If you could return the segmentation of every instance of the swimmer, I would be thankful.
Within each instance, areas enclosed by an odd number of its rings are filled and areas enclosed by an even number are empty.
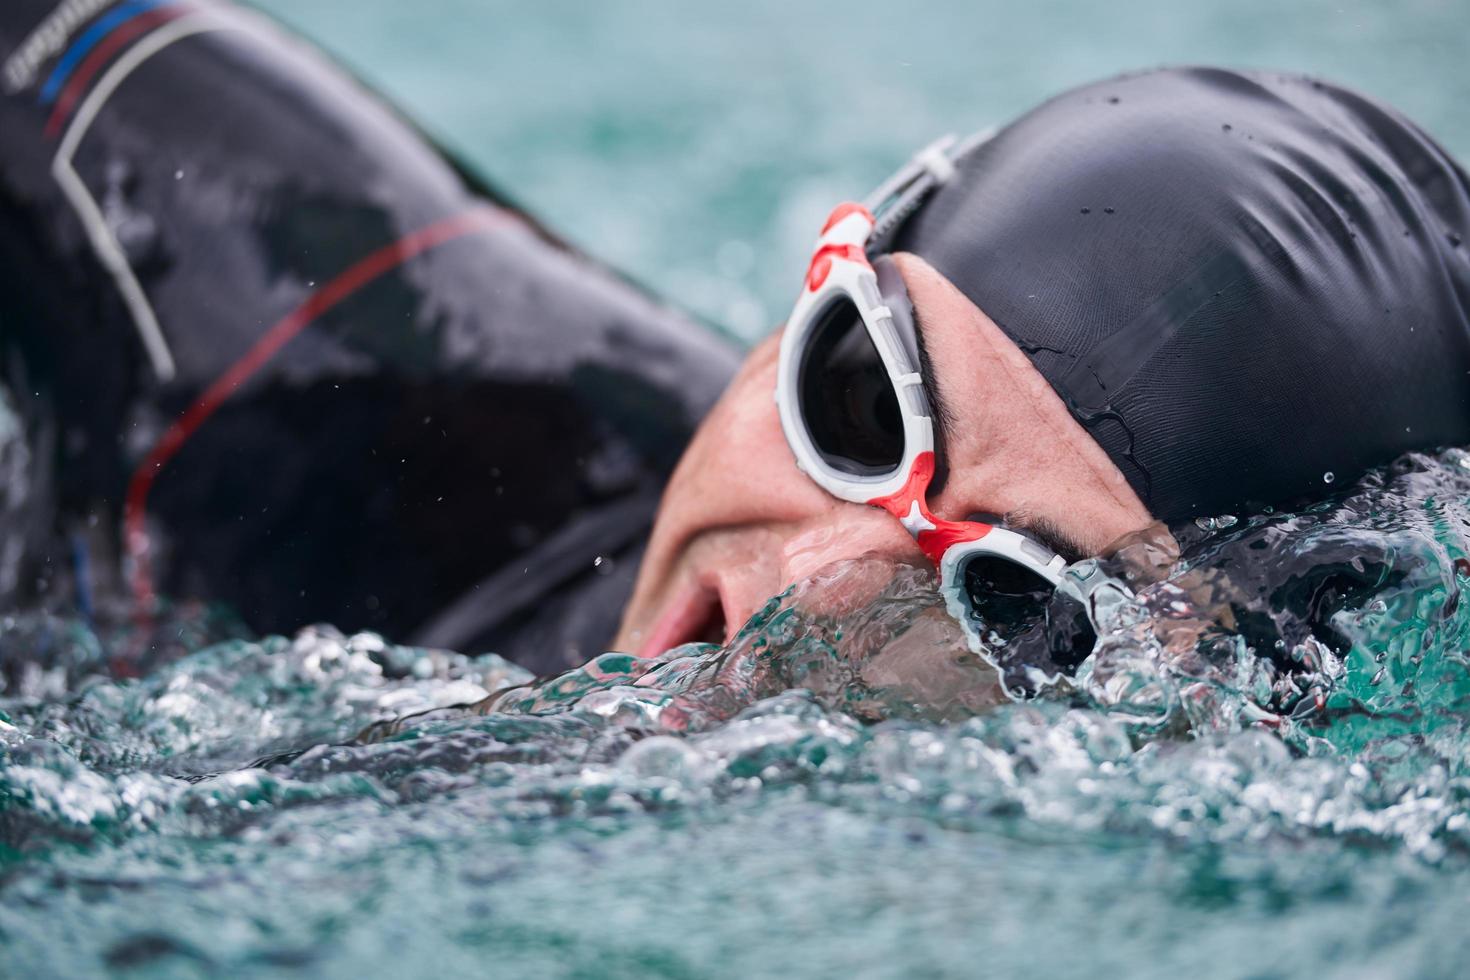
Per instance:
[[[975,569],[1013,567],[1054,585],[1061,566],[1148,526],[1316,496],[1407,450],[1467,442],[1466,183],[1457,165],[1409,122],[1365,97],[1309,80],[1201,69],[1155,71],[1070,91],[988,138],[936,145],[868,204],[834,211],[786,329],[754,350],[737,376],[730,347],[554,238],[310,48],[249,11],[163,0],[17,0],[0,18],[0,381],[14,432],[5,445],[0,600],[99,611],[108,597],[197,597],[229,604],[257,631],[287,631],[317,619],[421,644],[499,650],[545,672],[610,646],[648,653],[691,639],[725,639],[772,594],[833,560],[874,551],[936,563],[960,603],[995,584]]]
[[[785,330],[758,346],[702,426],[670,482],[617,646],[647,654],[696,638],[726,638],[772,595],[831,561],[874,552],[936,564],[950,610],[962,619],[996,596],[1021,598],[1064,585],[1063,567],[1131,536],[1199,517],[1256,511],[1319,497],[1405,452],[1470,441],[1470,186],[1457,163],[1393,109],[1338,86],[1285,75],[1192,68],[1142,72],[1065,92],[992,135],[934,145],[865,202],[837,206],[822,229]]]
[[[507,650],[538,671],[560,670],[602,651],[616,628],[665,479],[695,427],[737,366],[733,347],[568,246],[446,156],[360,84],[260,15],[214,2],[13,0],[0,11],[0,368],[6,435],[0,455],[0,600],[8,611],[37,605],[101,617],[113,603],[150,607],[158,595],[226,603],[256,632],[291,632],[312,621],[378,631],[398,641],[468,650]]]

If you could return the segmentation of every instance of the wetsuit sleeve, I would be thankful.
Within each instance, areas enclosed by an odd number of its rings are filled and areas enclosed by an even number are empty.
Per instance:
[[[45,602],[90,590],[120,598],[196,597],[230,604],[257,631],[287,631],[314,620],[460,646],[491,644],[548,669],[599,651],[615,626],[636,554],[666,475],[695,424],[734,370],[730,346],[566,245],[442,154],[392,110],[308,46],[253,13],[215,4],[15,2],[0,11],[0,316],[0,366],[23,422],[38,487],[24,502],[47,515],[24,545],[17,589]]]

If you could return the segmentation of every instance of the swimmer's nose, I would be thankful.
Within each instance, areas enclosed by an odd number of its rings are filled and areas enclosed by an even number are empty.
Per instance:
[[[917,545],[901,524],[885,511],[865,505],[843,503],[828,510],[821,516],[803,524],[785,543],[782,557],[788,582],[800,581],[833,562],[876,553],[908,560],[923,557]]]

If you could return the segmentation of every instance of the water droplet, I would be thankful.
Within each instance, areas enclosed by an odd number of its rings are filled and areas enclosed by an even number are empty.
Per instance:
[[[174,179],[177,181],[183,179],[184,175],[184,171],[181,169],[175,171],[174,175]]]
[[[1222,515],[1215,517],[1200,517],[1195,520],[1196,526],[1203,531],[1212,532],[1227,529],[1238,523],[1238,519],[1232,515]]]
[[[1333,483],[1335,479],[1335,475],[1332,471],[1328,471],[1323,474],[1323,479],[1324,483],[1329,484]]]
[[[1091,209],[1087,207],[1083,207],[1079,210],[1083,215],[1090,214]]]
[[[1103,209],[1106,214],[1114,214],[1116,210],[1112,207],[1106,207]]]
[[[1316,691],[1311,691],[1300,700],[1291,713],[1291,717],[1299,720],[1309,716],[1315,712],[1317,707],[1313,695]]]

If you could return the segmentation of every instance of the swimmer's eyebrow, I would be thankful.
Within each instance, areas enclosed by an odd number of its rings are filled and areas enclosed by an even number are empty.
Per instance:
[[[1070,534],[1048,519],[1039,517],[1034,518],[1018,515],[1014,521],[1008,514],[1006,521],[1007,526],[1025,531],[1028,535],[1058,554],[1071,564],[1090,556],[1088,550]]]
[[[930,494],[937,495],[943,488],[949,473],[945,449],[950,431],[956,423],[956,417],[945,400],[939,379],[925,341],[927,330],[924,319],[917,306],[911,303],[923,390],[930,405],[933,418],[936,467],[935,474],[929,489]]]

